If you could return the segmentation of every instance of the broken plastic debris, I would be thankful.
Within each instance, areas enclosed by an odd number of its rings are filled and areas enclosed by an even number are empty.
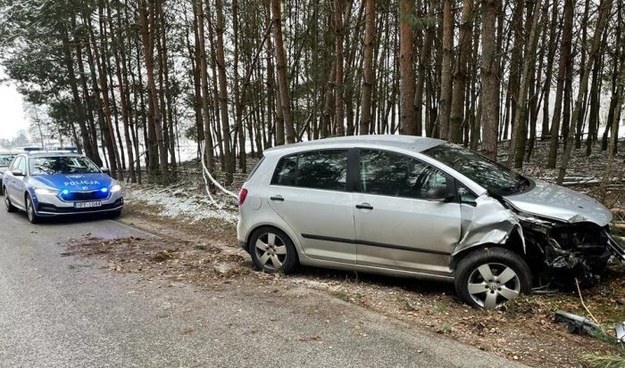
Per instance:
[[[625,322],[623,322],[615,326],[616,336],[617,340],[622,343],[625,343]]]
[[[574,314],[561,311],[557,311],[555,314],[555,322],[566,323],[568,327],[568,330],[570,333],[587,334],[591,335],[601,330],[599,325],[598,325],[592,321],[580,316]]]

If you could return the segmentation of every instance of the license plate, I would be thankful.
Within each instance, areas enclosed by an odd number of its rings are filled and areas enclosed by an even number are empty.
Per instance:
[[[75,208],[87,208],[100,207],[102,206],[102,202],[100,201],[95,201],[93,202],[83,202],[75,203]]]

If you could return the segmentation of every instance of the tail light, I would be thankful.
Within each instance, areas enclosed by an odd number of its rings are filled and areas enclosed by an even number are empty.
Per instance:
[[[244,188],[242,188],[239,193],[238,200],[238,205],[241,206],[242,206],[246,199],[248,192],[248,190]]]

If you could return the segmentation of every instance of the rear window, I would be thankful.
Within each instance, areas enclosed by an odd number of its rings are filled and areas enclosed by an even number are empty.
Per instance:
[[[273,175],[271,184],[278,185],[330,190],[342,191],[346,190],[347,174],[347,150],[327,150],[323,151],[311,151],[283,157],[279,162]]]
[[[11,154],[0,154],[0,167],[9,167],[15,155]]]

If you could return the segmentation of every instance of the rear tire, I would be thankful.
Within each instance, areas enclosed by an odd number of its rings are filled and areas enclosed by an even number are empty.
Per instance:
[[[40,222],[40,217],[36,214],[33,202],[29,194],[26,197],[26,210],[29,221],[33,224],[36,224]]]
[[[6,193],[5,195],[5,199],[4,199],[6,211],[10,213],[16,211],[16,209],[12,204],[8,195]],[[4,190],[5,194],[6,192],[6,187]]]
[[[517,254],[507,249],[496,247],[486,247],[475,250],[461,259],[456,269],[454,282],[457,294],[468,303],[475,307],[489,309],[498,308],[508,301],[515,299],[518,295],[528,293],[531,288],[531,272],[526,262]]]
[[[271,273],[283,272],[287,274],[293,271],[297,266],[299,262],[296,250],[291,239],[282,231],[272,227],[261,227],[253,232],[250,238],[248,245],[249,252],[256,268],[264,272]]]

